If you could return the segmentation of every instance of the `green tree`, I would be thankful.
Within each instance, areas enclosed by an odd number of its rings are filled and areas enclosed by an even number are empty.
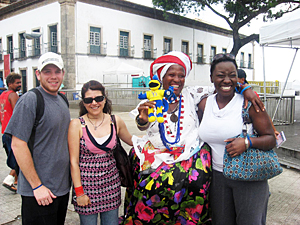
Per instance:
[[[283,14],[294,11],[300,7],[300,0],[296,0],[292,1],[288,0],[267,0],[263,1],[259,0],[235,0],[233,1],[227,0],[158,0],[152,0],[154,6],[162,9],[166,12],[171,11],[176,14],[184,15],[185,13],[192,12],[200,13],[206,6],[213,12],[225,20],[228,24],[232,30],[233,34],[233,47],[230,53],[236,56],[240,48],[246,44],[254,40],[259,41],[259,34],[252,34],[248,36],[242,35],[239,34],[239,29],[244,26],[250,23],[251,20],[255,18],[259,15],[263,15],[263,20],[266,21],[270,19],[275,19],[280,18]],[[216,6],[222,4],[224,9],[225,13],[220,13],[222,12],[216,10]]]

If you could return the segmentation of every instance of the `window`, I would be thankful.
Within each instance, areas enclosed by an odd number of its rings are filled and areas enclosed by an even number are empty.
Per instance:
[[[127,57],[129,56],[128,46],[129,46],[128,42],[129,36],[129,32],[120,31],[120,56]]]
[[[227,53],[227,49],[226,48],[222,48],[222,53],[225,54]]]
[[[211,47],[210,59],[211,63],[213,59],[216,54],[216,47],[212,46]]]
[[[96,27],[90,27],[90,53],[93,54],[101,54],[101,48],[100,50],[101,41],[100,37],[101,37],[100,35],[101,29]]]
[[[37,80],[36,72],[37,68],[33,68],[33,75],[35,86],[36,87],[40,86],[40,83],[38,79]]]
[[[33,41],[33,45],[32,52],[33,50],[32,55],[35,56],[39,56],[41,54],[40,49],[41,49],[40,42],[40,38],[35,38]],[[32,31],[38,33],[40,32],[40,29],[37,29],[35,30]]]
[[[172,52],[172,40],[169,38],[164,38],[164,54],[166,54],[170,52],[171,50]]]
[[[21,74],[22,79],[21,77],[22,83],[22,94],[26,93],[27,91],[27,71],[25,70],[20,70]]]
[[[52,25],[54,26],[49,26],[50,37],[50,41],[49,46],[51,52],[53,52],[57,53],[58,50],[57,45],[57,25]]]
[[[189,53],[189,49],[188,42],[186,41],[182,41],[181,51],[186,54],[188,55]]]
[[[2,46],[2,40],[0,37],[0,61],[3,61],[3,56],[2,58],[3,53]]]
[[[202,44],[198,44],[197,47],[197,63],[204,63],[203,52],[203,45]]]
[[[153,58],[152,53],[152,36],[146,35],[144,35],[144,58],[147,59],[151,59]]]
[[[240,68],[244,68],[244,52],[241,52],[240,59]]]
[[[23,34],[25,33],[20,33],[19,36],[19,58],[23,58],[26,57],[26,41],[24,36]]]
[[[13,38],[14,37],[11,36],[7,37],[7,53],[10,54],[10,60],[13,60],[14,57],[13,52]]]
[[[252,69],[253,68],[252,63],[252,55],[250,54],[248,54],[248,69]]]

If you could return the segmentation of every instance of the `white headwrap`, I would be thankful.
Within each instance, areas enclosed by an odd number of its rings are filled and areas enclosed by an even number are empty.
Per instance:
[[[167,71],[172,65],[177,64],[183,66],[185,70],[185,76],[187,77],[189,74],[192,68],[192,63],[189,56],[181,52],[177,51],[171,51],[169,53],[158,58],[151,64],[150,69],[150,75],[151,79],[156,74],[161,81],[164,75],[165,75]]]

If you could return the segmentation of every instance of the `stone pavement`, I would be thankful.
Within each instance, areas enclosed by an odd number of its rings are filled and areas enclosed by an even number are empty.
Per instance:
[[[300,171],[290,168],[283,167],[283,173],[275,178],[269,180],[271,195],[269,202],[267,220],[267,225],[300,225],[300,193],[299,189],[300,185]],[[21,214],[21,199],[19,195],[12,192],[0,185],[0,224],[20,225],[21,221],[18,216]],[[291,143],[299,147],[300,145],[300,140],[297,136],[300,132],[300,117],[294,125],[282,126],[275,127],[279,130],[284,130],[288,139],[285,144]],[[125,122],[129,130],[132,134],[139,135],[143,133],[138,130],[133,120],[129,117],[127,112],[116,112]],[[69,204],[65,225],[79,225],[79,219],[77,213],[74,212],[73,206]],[[5,176],[9,173],[9,169],[5,164],[6,156],[4,149],[0,149],[0,180],[1,184]],[[70,109],[72,118],[76,118],[78,115],[78,110],[74,109]],[[122,215],[123,208],[121,206],[118,214]],[[124,188],[122,188],[122,199],[124,199]],[[128,150],[129,150],[129,146],[123,145]]]

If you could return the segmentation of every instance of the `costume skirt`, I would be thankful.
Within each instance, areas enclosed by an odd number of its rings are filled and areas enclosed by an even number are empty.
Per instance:
[[[211,148],[205,143],[199,151],[190,158],[190,159],[172,164],[163,164],[156,169],[155,172],[145,175],[140,173],[140,169],[139,158],[136,156],[134,148],[130,152],[130,158],[132,158],[134,178],[134,187],[127,188],[125,197],[124,216],[120,218],[120,224],[207,224],[211,224],[210,209],[208,201],[212,170],[211,165]]]

